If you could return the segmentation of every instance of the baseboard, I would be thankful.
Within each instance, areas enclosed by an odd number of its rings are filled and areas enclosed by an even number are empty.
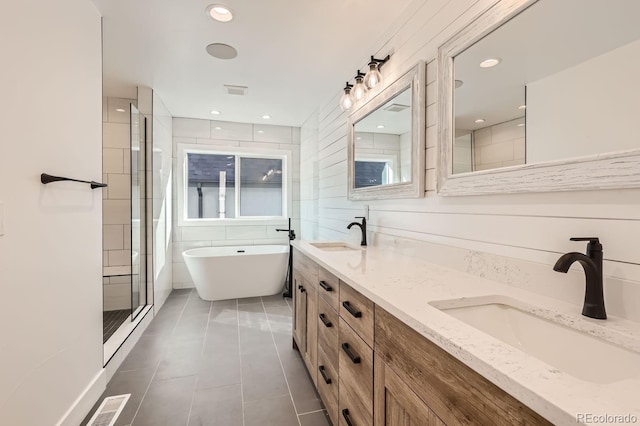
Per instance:
[[[56,424],[58,426],[78,426],[90,411],[94,404],[100,397],[106,388],[107,383],[105,370],[101,369],[68,410]]]

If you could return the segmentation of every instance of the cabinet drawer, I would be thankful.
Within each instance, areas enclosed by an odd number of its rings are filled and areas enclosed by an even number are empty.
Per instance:
[[[319,266],[318,269],[318,278],[319,282],[318,291],[321,297],[337,312],[339,311],[339,281],[337,277],[325,269]]]
[[[337,313],[326,301],[319,297],[318,302],[318,320],[317,324],[318,336],[318,347],[323,349],[324,352],[327,357],[327,360],[336,371],[338,367],[338,350],[340,345],[339,338],[339,317]]]
[[[374,322],[374,306],[373,302],[343,282],[341,280],[340,285],[340,309],[339,314],[372,349],[373,346]]]
[[[340,424],[347,424],[342,413],[343,409],[348,409],[354,425],[371,425],[373,416],[373,351],[351,328],[344,320],[340,317],[339,330],[340,335],[339,366],[340,388],[339,392]]]
[[[324,351],[320,346],[318,349],[318,364],[317,385],[318,391],[326,408],[333,425],[339,425],[338,408],[338,389],[339,385],[337,364],[332,365]]]

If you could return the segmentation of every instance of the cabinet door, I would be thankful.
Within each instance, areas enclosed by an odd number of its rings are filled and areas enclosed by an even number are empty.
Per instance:
[[[293,294],[294,296],[293,301],[294,305],[293,314],[293,336],[303,357],[306,349],[306,339],[307,331],[306,333],[307,321],[307,294],[304,281],[300,275],[294,272],[294,290]]]
[[[304,293],[305,304],[304,308],[305,334],[302,353],[306,365],[314,383],[317,384],[317,324],[318,320],[317,303],[317,286],[311,283],[307,283],[310,285],[304,285]]]
[[[375,397],[374,426],[446,426],[425,403],[384,363],[380,357],[375,356],[375,382],[374,391]]]

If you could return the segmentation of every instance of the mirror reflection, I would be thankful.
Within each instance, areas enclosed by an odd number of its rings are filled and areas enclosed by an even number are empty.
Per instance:
[[[411,182],[411,155],[412,151],[411,120],[411,87],[408,88],[359,121],[354,124],[354,184],[355,188],[362,188],[406,182]]]
[[[454,117],[455,128],[452,170],[454,174],[551,161],[640,148],[640,141],[633,126],[640,113],[640,104],[636,100],[640,87],[637,78],[640,73],[640,26],[636,23],[640,12],[640,2],[633,0],[617,0],[615,6],[599,0],[539,0],[521,13],[454,57]]]

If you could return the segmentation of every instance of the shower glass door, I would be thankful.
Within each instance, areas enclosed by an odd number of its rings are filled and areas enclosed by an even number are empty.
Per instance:
[[[146,246],[146,157],[146,119],[132,103],[131,108],[131,139],[130,159],[131,177],[131,280],[132,319],[133,321],[147,303],[146,291],[147,287]]]

